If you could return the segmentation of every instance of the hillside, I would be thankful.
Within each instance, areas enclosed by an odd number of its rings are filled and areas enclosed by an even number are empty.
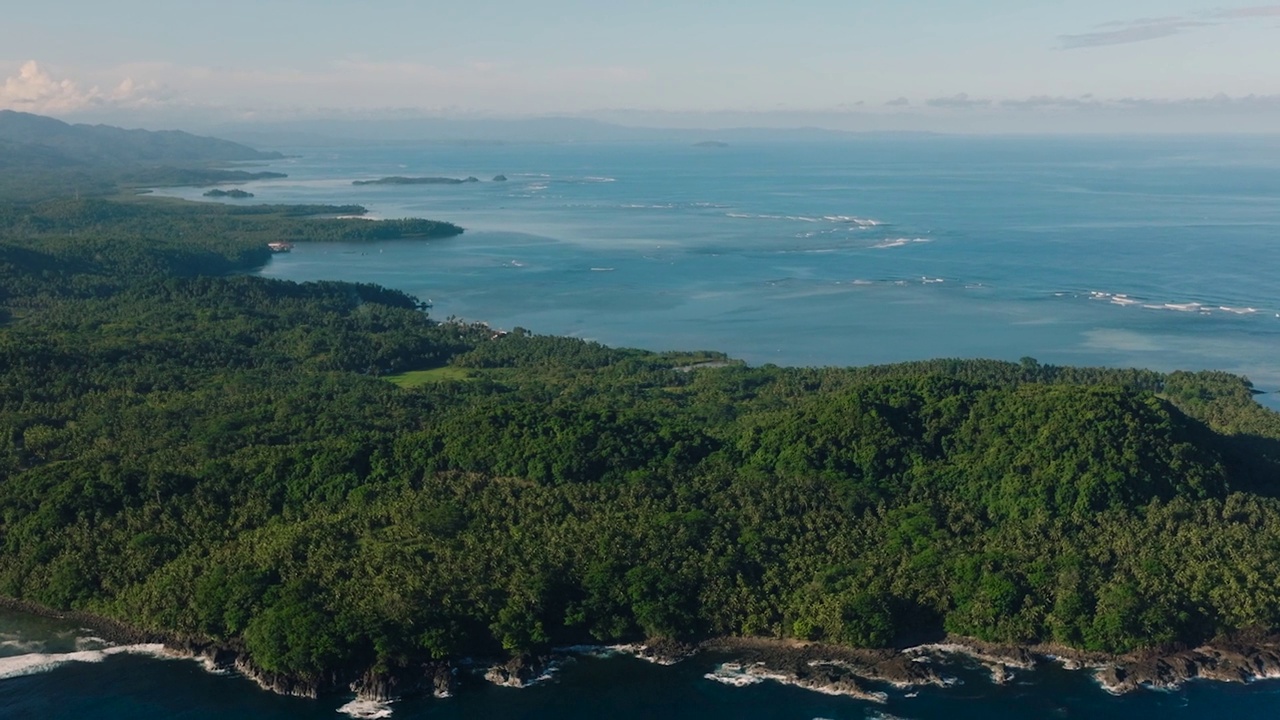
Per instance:
[[[203,185],[284,176],[278,173],[255,172],[217,167],[230,162],[277,159],[279,153],[263,152],[232,142],[175,131],[126,130],[102,125],[71,125],[52,118],[2,109],[0,113],[0,201],[37,202],[73,194],[83,196],[107,196],[127,189],[171,185]]]
[[[223,163],[237,161],[280,159],[280,153],[260,151],[231,141],[193,135],[182,131],[150,131],[138,129],[129,130],[105,125],[69,124],[52,118],[9,110],[0,110],[0,167],[7,163],[4,158],[44,156],[67,164],[154,165],[191,165]]]
[[[93,613],[178,642],[223,646],[274,687],[319,692],[471,655],[536,652],[561,644],[725,635],[813,640],[871,648],[955,633],[1003,643],[1048,642],[1109,653],[1198,641],[1240,629],[1280,630],[1280,499],[1280,418],[1254,403],[1245,380],[1219,373],[1188,374],[952,360],[852,369],[749,368],[712,353],[659,354],[430,320],[413,297],[371,285],[295,283],[219,274],[263,261],[262,242],[356,232],[366,239],[457,231],[424,220],[385,225],[306,218],[307,208],[65,200],[36,206],[0,205],[0,476],[0,596],[48,608]]]

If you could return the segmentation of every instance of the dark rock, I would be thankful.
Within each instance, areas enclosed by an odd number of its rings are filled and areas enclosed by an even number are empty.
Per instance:
[[[642,658],[659,664],[668,665],[674,664],[693,656],[699,651],[699,646],[665,638],[655,638],[647,641],[637,655]]]
[[[528,655],[523,655],[511,659],[503,664],[490,667],[485,673],[485,679],[495,684],[508,687],[521,688],[528,686],[547,673],[554,667],[554,660],[546,656],[535,657]]]
[[[350,689],[361,699],[383,702],[416,695],[430,694],[436,697],[449,697],[457,691],[455,668],[447,663],[439,662],[431,662],[386,670],[370,670],[349,685]]]
[[[505,182],[509,179],[505,175],[499,174],[494,177],[492,181],[495,182]]]
[[[245,658],[239,656],[235,663],[235,669],[245,676],[252,680],[264,689],[282,695],[314,699],[319,697],[322,689],[328,689],[328,684],[323,682],[318,678],[305,678],[266,671],[259,668]]]

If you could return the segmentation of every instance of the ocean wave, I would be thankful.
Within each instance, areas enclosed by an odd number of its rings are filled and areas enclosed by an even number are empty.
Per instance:
[[[77,637],[74,644],[77,651],[96,650],[104,649],[112,645],[105,639],[94,636],[84,636],[82,637]]]
[[[162,644],[137,644],[139,645],[118,646],[89,650],[80,650],[64,653],[32,653],[0,658],[0,680],[31,675],[46,672],[71,663],[101,663],[111,656],[124,654],[143,655],[166,659],[172,659],[178,657],[168,652]]]
[[[636,643],[629,644],[601,645],[578,645],[555,648],[555,652],[567,654],[605,659],[620,656],[628,656],[658,665],[668,666],[676,664],[680,658],[672,657],[653,652],[647,645]]]
[[[338,708],[338,712],[354,718],[367,719],[378,719],[389,718],[393,715],[390,703],[363,699],[356,699]]]
[[[727,217],[742,219],[781,220],[812,223],[834,223],[842,225],[851,225],[857,228],[864,229],[880,226],[884,224],[880,221],[852,216],[838,215],[813,216],[801,215],[757,214],[735,212],[726,213]]]
[[[708,202],[671,202],[667,203],[629,203],[618,206],[623,209],[664,209],[668,210],[673,209],[725,209],[731,207],[727,205]],[[728,214],[732,217],[750,217],[740,214]]]
[[[8,651],[17,651],[17,654],[29,654],[45,650],[46,645],[43,641],[25,639],[17,635],[5,634],[0,634],[0,655],[8,655]]]
[[[890,239],[886,239],[878,243],[871,246],[874,249],[884,249],[901,247],[913,244],[933,242],[928,238],[894,238]]]
[[[886,224],[881,221],[872,219],[841,215],[836,215],[832,216],[824,216],[823,219],[833,222],[846,223],[868,228],[872,227],[876,227]]]
[[[800,678],[796,674],[769,669],[763,662],[749,665],[733,662],[719,664],[712,672],[704,674],[705,679],[736,687],[745,687],[757,684],[767,680],[808,690],[826,695],[852,697],[857,699],[879,703],[885,703],[888,699],[887,694],[882,692],[867,692],[860,689],[857,685],[844,682],[826,683],[808,678]]]
[[[1165,311],[1211,315],[1215,313],[1224,313],[1240,316],[1256,315],[1262,312],[1258,307],[1249,306],[1210,305],[1197,301],[1173,302],[1165,302],[1136,298],[1124,293],[1115,293],[1100,291],[1090,291],[1086,297],[1091,300],[1102,301],[1121,306],[1136,306],[1149,310]],[[1056,292],[1055,297],[1065,297],[1070,293]],[[1079,297],[1073,293],[1071,297]]]
[[[763,673],[750,673],[741,665],[737,663],[722,663],[711,672],[704,674],[704,678],[735,687],[745,687],[761,683],[767,679]]]

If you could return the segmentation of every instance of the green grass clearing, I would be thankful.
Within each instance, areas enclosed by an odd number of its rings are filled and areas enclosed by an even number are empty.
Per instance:
[[[474,372],[467,369],[449,366],[430,369],[414,371],[385,376],[382,378],[402,388],[411,388],[430,383],[457,381],[468,381],[474,378]]]

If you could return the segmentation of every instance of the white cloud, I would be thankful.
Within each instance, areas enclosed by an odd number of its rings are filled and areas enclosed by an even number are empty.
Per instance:
[[[96,85],[84,88],[75,80],[66,78],[58,79],[44,69],[33,59],[22,64],[16,75],[9,76],[0,87],[0,109],[9,109],[42,114],[74,114],[82,111],[107,107],[141,107],[163,102],[164,98],[158,87],[151,84],[140,84],[127,77],[113,87],[105,90]]]
[[[1190,28],[1206,27],[1209,23],[1178,17],[1164,17],[1162,18],[1147,18],[1126,22],[1112,22],[1097,26],[1099,30],[1087,33],[1059,36],[1062,49],[1088,48],[1148,41],[1176,35]]]
[[[1259,20],[1280,17],[1280,5],[1228,8],[1199,13],[1195,17],[1171,16],[1109,22],[1097,25],[1089,32],[1059,36],[1060,48],[1067,50],[1150,41],[1181,34],[1189,30],[1212,27],[1235,21],[1255,19]]]
[[[943,108],[958,109],[984,107],[991,105],[992,101],[988,99],[974,98],[970,97],[967,93],[960,93],[954,96],[933,98],[926,100],[926,105],[935,108]]]

